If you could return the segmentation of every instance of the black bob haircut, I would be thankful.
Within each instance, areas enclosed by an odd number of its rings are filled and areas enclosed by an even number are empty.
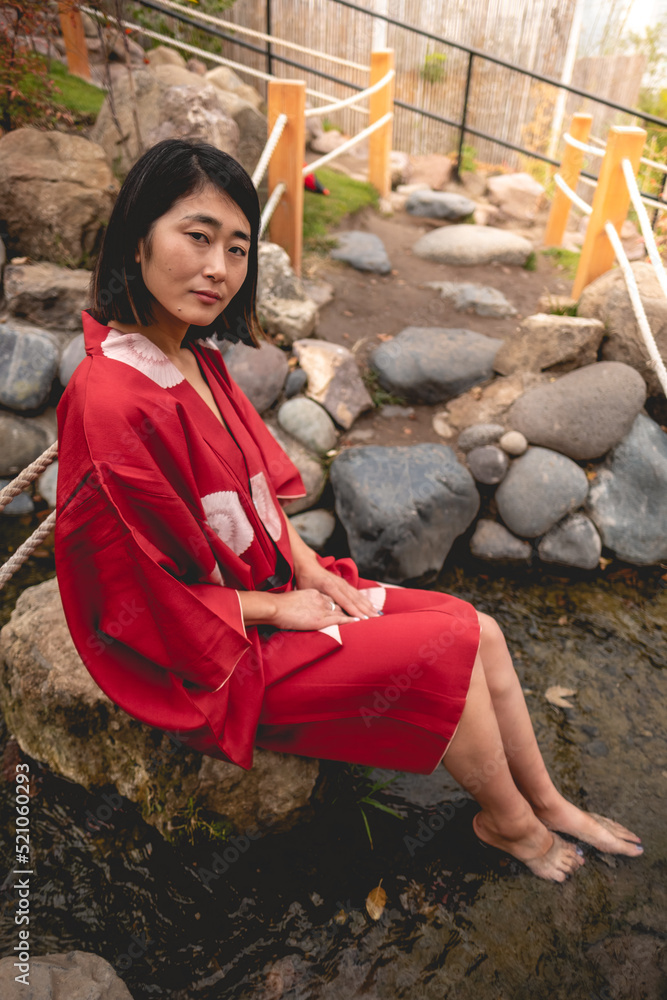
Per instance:
[[[148,240],[149,253],[152,226],[179,199],[212,185],[235,202],[247,218],[251,229],[247,275],[242,286],[220,316],[207,327],[190,327],[185,339],[213,336],[258,347],[261,330],[256,311],[260,209],[257,193],[249,175],[235,159],[211,145],[197,141],[169,139],[158,143],[141,156],[128,173],[114,205],[91,282],[91,313],[98,322],[116,321],[127,324],[147,325],[153,320],[151,307],[153,299],[143,280],[140,263],[135,262],[135,253],[140,239]]]

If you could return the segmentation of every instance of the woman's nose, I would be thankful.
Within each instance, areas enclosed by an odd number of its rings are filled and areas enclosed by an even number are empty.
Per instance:
[[[226,264],[224,247],[218,247],[211,245],[204,267],[204,275],[216,281],[220,281],[224,279],[226,275]]]

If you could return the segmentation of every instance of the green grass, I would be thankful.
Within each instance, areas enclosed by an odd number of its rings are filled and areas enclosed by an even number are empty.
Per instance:
[[[574,279],[576,275],[580,257],[580,252],[573,251],[558,247],[551,247],[540,251],[543,255],[551,258],[555,265],[563,270],[568,277]]]
[[[304,191],[303,229],[304,247],[305,251],[325,252],[329,250],[336,240],[330,234],[330,229],[338,224],[345,217],[358,211],[367,206],[378,206],[378,193],[370,184],[357,181],[339,172],[325,168],[317,171],[317,176],[323,186],[329,189],[330,194],[326,196]]]
[[[51,65],[50,77],[61,92],[56,95],[56,102],[63,105],[76,115],[86,118],[95,118],[99,112],[106,96],[103,90],[75,76],[70,75],[62,64],[54,61]]]
[[[384,405],[396,405],[405,406],[407,402],[405,398],[391,393],[383,388],[379,383],[379,377],[377,372],[373,369],[366,369],[362,374],[362,378],[376,409]]]

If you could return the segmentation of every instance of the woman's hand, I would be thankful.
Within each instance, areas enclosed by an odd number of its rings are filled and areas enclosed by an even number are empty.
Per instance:
[[[252,591],[237,591],[240,600],[244,622],[246,626],[265,624],[284,630],[316,630],[357,620],[345,614],[332,598],[314,588],[306,588],[284,593],[271,593]]]

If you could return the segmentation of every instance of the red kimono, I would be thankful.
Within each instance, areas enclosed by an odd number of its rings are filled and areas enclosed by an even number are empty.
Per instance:
[[[429,773],[443,756],[463,709],[479,638],[477,615],[469,604],[447,595],[385,586],[360,579],[352,560],[325,559],[323,564],[369,594],[384,616],[309,633],[244,627],[237,590],[263,589],[281,593],[295,586],[288,534],[280,503],[305,494],[299,474],[240,389],[232,381],[213,341],[190,344],[224,421],[224,428],[185,377],[153,343],[139,333],[121,334],[83,314],[87,356],[73,374],[58,408],[59,458],[56,563],[63,606],[74,643],[91,675],[113,701],[142,722],[175,732],[186,744],[249,769],[254,745],[295,753]]]

